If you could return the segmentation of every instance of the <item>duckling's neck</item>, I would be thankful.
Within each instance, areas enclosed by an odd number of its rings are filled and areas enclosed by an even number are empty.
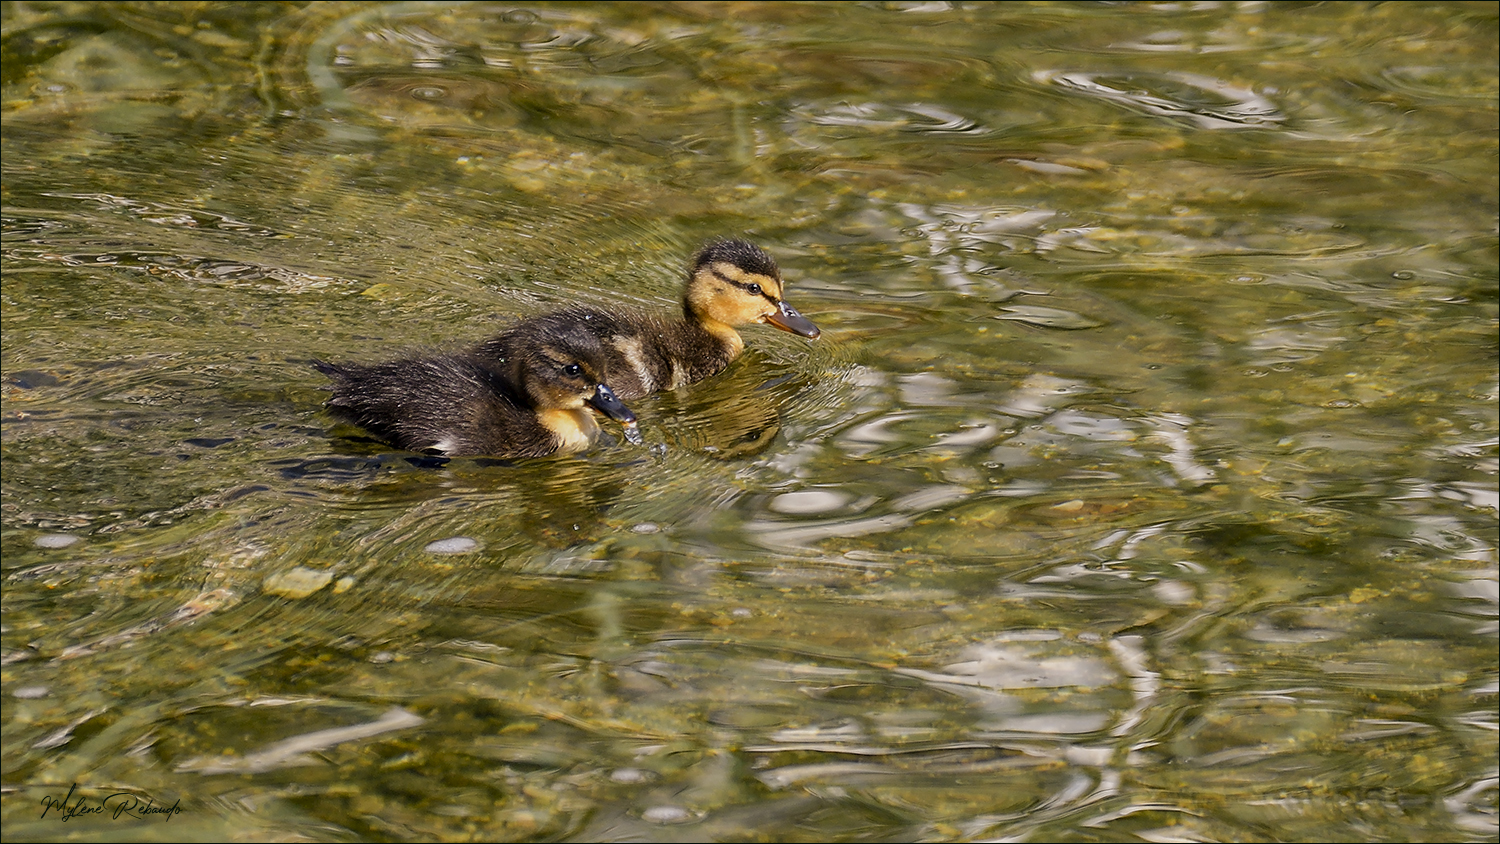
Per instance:
[[[705,316],[688,314],[688,320],[700,327],[723,347],[730,362],[735,359],[744,351],[744,341],[736,329],[728,324]]]
[[[715,374],[723,369],[740,355],[744,348],[744,342],[733,326],[695,311],[690,302],[685,300],[682,317],[673,324],[663,326],[664,330],[660,336],[663,370],[657,371],[649,381],[644,377],[642,393],[648,393],[658,389],[676,389]]]
[[[547,409],[537,411],[537,417],[541,424],[554,434],[559,443],[557,451],[567,453],[582,451],[590,446],[598,433],[599,429],[591,413],[584,409]]]

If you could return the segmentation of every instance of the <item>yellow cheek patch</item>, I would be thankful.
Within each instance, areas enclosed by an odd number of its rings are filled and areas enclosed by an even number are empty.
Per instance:
[[[559,452],[574,452],[581,451],[589,447],[598,432],[598,427],[591,414],[585,410],[545,410],[538,414],[539,421],[560,439]]]
[[[716,296],[715,316],[724,322],[731,324],[741,324],[760,321],[763,317],[775,312],[775,307],[762,297],[753,297],[738,289],[723,292]]]

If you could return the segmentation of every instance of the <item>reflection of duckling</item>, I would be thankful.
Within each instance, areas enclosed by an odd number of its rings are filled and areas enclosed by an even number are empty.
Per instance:
[[[695,256],[683,300],[683,318],[676,319],[633,311],[609,312],[583,307],[571,307],[523,322],[544,332],[569,330],[584,325],[597,336],[604,349],[608,379],[622,399],[631,399],[695,382],[720,372],[741,354],[745,344],[733,326],[761,322],[809,338],[818,338],[821,331],[782,299],[783,283],[776,262],[760,248],[744,240],[730,239],[710,242]],[[504,334],[480,347],[485,349],[506,339]]]
[[[714,378],[712,391],[681,391],[665,395],[654,401],[652,412],[665,443],[717,459],[736,460],[759,454],[772,445],[782,428],[781,409],[810,387],[815,378],[791,364],[777,364],[761,356],[755,365],[732,367]]]
[[[532,457],[585,449],[599,431],[585,403],[624,424],[627,440],[641,442],[634,414],[620,402],[603,378],[605,355],[597,340],[586,328],[525,323],[473,351],[420,358],[408,358],[367,366],[330,364],[319,361],[314,366],[335,380],[329,410],[400,448],[456,456]]]

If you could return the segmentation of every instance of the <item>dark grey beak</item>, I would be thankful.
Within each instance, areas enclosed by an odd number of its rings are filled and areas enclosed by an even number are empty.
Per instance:
[[[639,445],[644,441],[637,423],[636,415],[619,400],[612,390],[606,384],[600,383],[596,388],[596,393],[588,400],[590,404],[611,418],[622,423],[626,439],[633,444]]]
[[[784,301],[778,301],[779,312],[766,317],[766,321],[778,328],[813,340],[821,335],[817,326],[798,312]]]
[[[593,406],[611,418],[626,424],[636,423],[636,416],[621,402],[607,385],[602,383],[597,386],[595,395],[587,401]]]

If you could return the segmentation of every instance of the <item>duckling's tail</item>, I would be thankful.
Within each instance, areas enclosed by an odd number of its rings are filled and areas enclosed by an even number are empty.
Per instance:
[[[340,377],[344,375],[345,371],[342,367],[317,359],[310,359],[311,365],[322,373],[331,377]]]

